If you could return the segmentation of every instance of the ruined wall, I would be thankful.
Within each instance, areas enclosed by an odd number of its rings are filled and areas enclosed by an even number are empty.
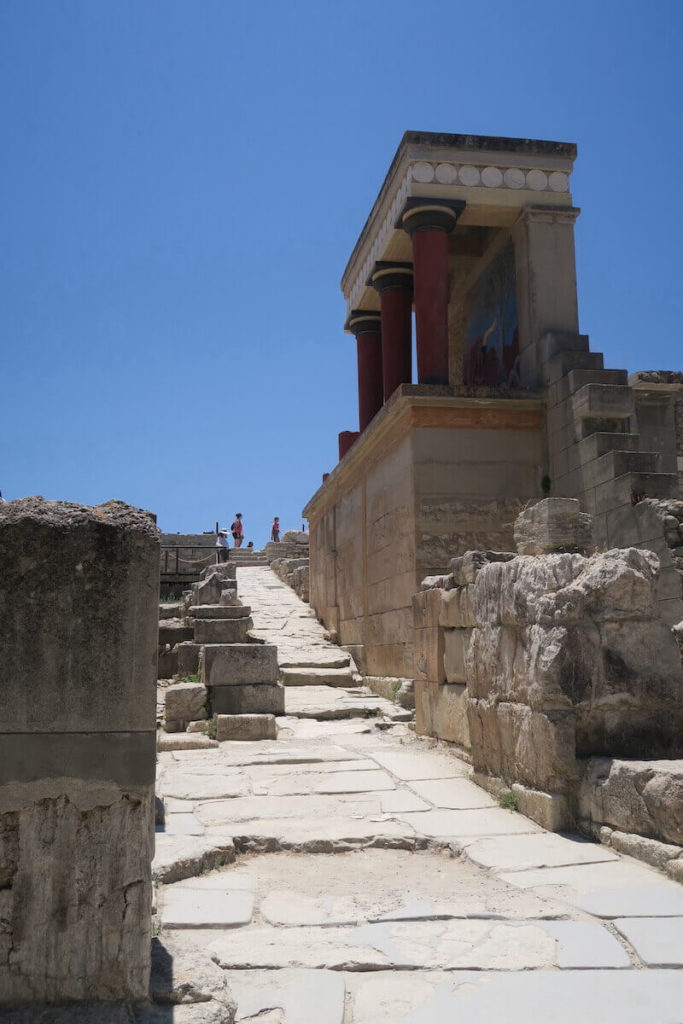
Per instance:
[[[93,508],[32,498],[0,505],[0,675],[3,695],[0,723],[0,1006],[81,1001],[138,1001],[147,998],[150,956],[151,864],[153,853],[157,615],[159,568],[158,532],[151,515],[115,501]]]
[[[440,736],[470,747],[477,778],[490,789],[501,783],[517,785],[521,809],[550,828],[565,827],[576,818],[581,759],[593,757],[680,757],[683,753],[683,667],[673,632],[661,616],[657,601],[658,560],[651,553],[631,548],[587,555],[586,516],[579,515],[577,501],[551,498],[524,512],[517,521],[515,534],[519,553],[471,552],[452,561],[450,574],[424,583],[429,588],[415,597],[417,732]]]

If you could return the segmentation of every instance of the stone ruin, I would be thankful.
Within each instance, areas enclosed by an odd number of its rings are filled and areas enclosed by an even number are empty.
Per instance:
[[[277,738],[275,716],[284,714],[284,687],[280,685],[276,646],[261,643],[249,634],[253,625],[250,608],[242,604],[237,595],[236,568],[229,563],[208,566],[174,610],[178,617],[172,620],[161,618],[159,628],[159,646],[165,669],[174,668],[179,680],[166,687],[163,724],[165,734],[188,733],[195,734],[190,743],[182,741],[183,747],[207,745],[226,740],[252,740]],[[177,742],[162,734],[159,740],[159,749],[172,749]],[[210,718],[215,718],[215,740],[206,735]],[[168,649],[168,635],[178,643]]]
[[[683,758],[683,668],[675,631],[662,617],[657,590],[660,563],[654,553],[634,548],[595,551],[592,541],[590,517],[580,512],[578,500],[546,499],[522,513],[514,524],[517,552],[473,551],[452,559],[448,575],[426,579],[414,602],[417,732],[452,741],[470,752],[477,782],[496,793],[510,786],[521,810],[550,829],[562,829],[579,822],[629,831],[631,825],[653,839],[683,843],[682,825],[683,763],[670,760]],[[631,787],[630,810],[617,811],[615,792]],[[673,803],[657,814],[657,799],[667,792]],[[651,797],[632,798],[648,784]],[[628,759],[636,759],[635,769],[628,769]],[[660,772],[657,759],[667,759]]]
[[[117,501],[91,507],[30,498],[0,505],[0,669],[3,687],[0,734],[0,1007],[88,1001],[138,1003],[148,998],[152,891],[151,866],[154,843],[155,707],[159,542],[154,517]]]

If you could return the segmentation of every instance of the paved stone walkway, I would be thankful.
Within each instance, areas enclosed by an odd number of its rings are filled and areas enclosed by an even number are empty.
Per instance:
[[[226,980],[238,1005],[236,1021],[275,1024],[431,1024],[442,1021],[566,1024],[599,1020],[601,1024],[681,1024],[683,1020],[683,888],[647,866],[579,838],[549,834],[518,813],[502,809],[469,779],[470,767],[450,751],[416,738],[407,725],[394,717],[400,710],[354,686],[289,686],[278,741],[224,744],[210,750],[179,750],[159,754],[159,787],[166,806],[166,829],[157,835],[158,906],[163,926],[158,947],[174,958],[177,1006],[175,1022],[228,1021],[220,992]],[[256,633],[280,645],[281,665],[330,667],[342,652],[330,645],[307,607],[266,568],[239,569],[239,595],[252,606]],[[356,712],[335,717],[318,690],[344,700]]]

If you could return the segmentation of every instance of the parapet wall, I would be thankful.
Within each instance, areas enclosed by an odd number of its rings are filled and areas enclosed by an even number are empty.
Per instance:
[[[634,548],[590,554],[590,517],[580,514],[577,500],[549,498],[524,512],[514,524],[518,552],[471,552],[452,560],[448,576],[429,579],[414,600],[417,732],[454,741],[470,750],[478,781],[489,788],[515,785],[521,809],[550,828],[566,827],[575,820],[582,759],[593,757],[677,758],[683,756],[683,666],[674,633],[661,616],[657,598],[658,559],[652,553]]]
[[[0,710],[0,946],[0,1007],[72,1002],[136,1002],[147,999],[150,963],[151,877],[155,751],[157,608],[159,577],[158,532],[151,515],[115,501],[92,508],[31,498],[0,505],[0,668],[4,696]]]

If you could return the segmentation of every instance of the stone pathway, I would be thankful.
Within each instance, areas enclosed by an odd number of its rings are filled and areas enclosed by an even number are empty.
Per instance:
[[[158,790],[166,805],[166,829],[157,835],[158,909],[163,928],[157,946],[173,965],[172,1000],[182,1001],[172,1020],[229,1022],[224,993],[226,981],[237,1004],[236,1021],[271,1024],[429,1024],[440,1021],[570,1024],[600,1019],[601,1024],[680,1024],[683,1020],[683,888],[647,866],[580,838],[547,833],[519,813],[502,809],[469,779],[470,767],[451,752],[416,738],[407,725],[391,716],[401,710],[357,687],[288,685],[278,741],[221,744],[217,749],[160,752]],[[307,607],[266,568],[239,570],[240,596],[252,606],[256,634],[279,644],[281,665],[338,668],[339,649],[330,645]],[[331,695],[354,712],[337,718]]]

